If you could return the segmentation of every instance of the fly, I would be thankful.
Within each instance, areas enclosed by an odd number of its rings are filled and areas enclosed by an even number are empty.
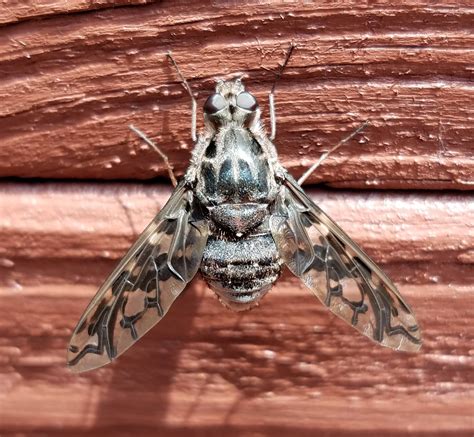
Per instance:
[[[144,231],[101,287],[86,309],[72,335],[68,350],[68,366],[79,373],[105,365],[120,355],[163,318],[175,300],[199,271],[224,305],[233,311],[243,311],[255,306],[271,288],[285,266],[307,286],[328,309],[375,342],[397,350],[416,351],[421,347],[421,334],[413,313],[393,283],[357,244],[305,194],[300,185],[321,163],[329,153],[348,141],[365,127],[367,122],[323,155],[297,182],[280,163],[273,142],[276,132],[274,101],[275,85],[289,60],[295,46],[291,45],[269,95],[271,126],[271,133],[268,137],[261,125],[259,104],[240,79],[218,82],[214,93],[209,96],[204,105],[204,132],[196,137],[196,103],[189,86],[170,52],[168,56],[193,102],[192,135],[195,144],[189,166],[182,180],[178,184],[166,156],[136,128],[130,127],[161,154],[166,163],[175,188],[166,204]]]

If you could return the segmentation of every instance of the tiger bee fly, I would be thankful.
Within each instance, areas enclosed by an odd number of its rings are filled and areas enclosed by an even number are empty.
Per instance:
[[[162,319],[172,304],[199,270],[206,281],[226,307],[235,311],[246,310],[257,304],[277,280],[284,264],[334,313],[375,342],[397,350],[416,351],[421,347],[421,336],[414,314],[402,298],[394,284],[357,244],[305,194],[300,186],[280,163],[274,146],[275,122],[273,107],[273,87],[270,96],[272,134],[268,137],[262,127],[259,106],[254,96],[246,90],[241,80],[219,81],[204,105],[204,130],[195,143],[189,167],[166,204],[144,231],[101,287],[85,311],[73,333],[68,350],[68,366],[74,371],[80,372],[103,366],[119,356]],[[196,105],[189,86],[169,53],[171,60]],[[193,111],[193,138],[195,138],[195,111]],[[280,74],[289,58],[291,47]]]

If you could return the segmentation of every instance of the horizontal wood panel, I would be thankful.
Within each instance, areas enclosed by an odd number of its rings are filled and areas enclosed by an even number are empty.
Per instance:
[[[86,429],[103,429],[113,433],[134,431],[146,436],[158,431],[176,435],[186,432],[220,434],[224,429],[237,435],[249,430],[257,435],[278,431],[283,435],[340,432],[343,436],[387,430],[387,435],[451,435],[467,435],[474,431],[468,403],[474,393],[472,342],[473,249],[472,204],[469,194],[382,193],[311,191],[312,196],[392,275],[416,312],[423,331],[424,345],[420,354],[396,353],[371,343],[324,309],[297,279],[286,273],[257,309],[239,315],[224,309],[201,280],[196,280],[157,327],[112,366],[80,376],[71,374],[64,366],[67,338],[90,298],[126,248],[164,202],[170,191],[166,188],[133,184],[3,184],[0,191],[2,253],[0,257],[0,306],[8,317],[0,318],[0,373],[1,379],[0,418],[9,431],[47,430],[48,435],[65,429],[81,434]],[[341,419],[340,405],[350,406],[352,416]],[[28,420],[20,420],[32,408],[37,413]]]
[[[450,103],[453,98],[467,109],[474,95],[470,90],[461,90],[452,95],[435,85],[420,90],[419,85],[394,87],[378,83],[357,88],[349,85],[338,85],[331,89],[337,100],[348,106],[345,110],[335,104],[329,112],[323,108],[331,104],[326,101],[326,86],[318,86],[295,102],[291,88],[279,93],[277,110],[279,115],[277,147],[284,165],[296,176],[300,175],[326,150],[351,132],[365,119],[370,119],[370,126],[353,141],[327,160],[308,181],[346,187],[384,188],[454,188],[471,189],[474,182],[474,156],[471,152],[473,127],[463,125],[466,112],[461,112]],[[3,120],[6,136],[0,153],[3,176],[74,178],[143,179],[166,175],[166,170],[160,158],[153,151],[147,150],[129,130],[128,125],[132,123],[138,126],[157,142],[169,156],[179,175],[186,169],[191,149],[189,138],[190,130],[188,105],[184,102],[161,111],[152,110],[153,100],[146,103],[146,109],[116,108],[109,114],[84,120],[78,125],[64,118],[62,110],[54,116],[46,128],[9,135],[8,130],[21,130],[24,124],[16,125],[7,117]],[[445,95],[446,107],[441,109],[437,103],[430,103],[432,92]],[[416,116],[409,110],[415,93],[420,108],[427,104]],[[445,123],[438,124],[437,113],[446,112]],[[361,92],[373,103],[361,106]],[[166,132],[166,126],[175,125],[176,132]],[[376,115],[371,113],[372,109],[386,112]],[[374,97],[390,93],[389,99]],[[40,143],[47,144],[47,150],[37,147]],[[419,122],[424,124],[423,131],[419,131]],[[288,107],[293,112],[298,114],[286,114]],[[52,132],[52,123],[58,131]],[[14,159],[7,159],[14,152]],[[428,121],[430,114],[435,118]]]
[[[249,16],[267,13],[275,14],[280,13],[305,13],[319,11],[320,15],[332,14],[349,9],[353,12],[360,14],[366,12],[380,13],[384,11],[388,14],[398,10],[414,13],[421,13],[424,8],[430,8],[425,13],[432,13],[441,12],[462,15],[468,12],[470,4],[467,0],[437,2],[435,6],[429,1],[407,1],[402,5],[394,5],[389,2],[379,2],[375,5],[369,4],[358,4],[356,8],[351,0],[340,1],[336,4],[329,4],[322,2],[318,4],[300,3],[277,4],[270,0],[256,2],[247,0],[241,3],[245,8],[240,7],[233,2],[202,2],[191,5],[186,1],[180,0],[169,2],[149,0],[97,0],[92,3],[84,0],[59,0],[37,1],[27,0],[23,1],[15,0],[10,0],[7,7],[0,10],[0,23],[10,23],[22,19],[42,17],[77,12],[90,12],[98,9],[113,8],[124,6],[137,6],[152,3],[160,3],[160,9],[167,12],[169,20],[182,20],[195,14],[202,16],[209,16],[209,4],[213,5],[212,10],[222,13],[226,11],[228,15],[245,14]],[[189,8],[183,9],[183,4]]]
[[[180,5],[163,3],[78,15],[72,24],[68,16],[54,17],[33,24],[29,21],[5,28],[0,38],[0,96],[2,103],[0,126],[4,140],[0,152],[0,176],[120,179],[143,179],[166,175],[162,163],[148,151],[141,151],[139,142],[126,129],[129,122],[138,125],[160,144],[180,173],[184,171],[191,147],[189,139],[190,104],[164,56],[165,51],[172,48],[200,101],[212,90],[214,78],[243,74],[250,88],[259,98],[267,115],[266,97],[274,76],[268,69],[275,69],[291,39],[299,45],[277,90],[278,130],[277,145],[285,166],[298,175],[323,152],[366,119],[372,122],[364,133],[329,160],[308,182],[322,182],[341,187],[388,188],[443,188],[472,189],[474,171],[472,111],[472,36],[468,26],[473,12],[467,8],[407,6],[393,7],[353,8],[343,4],[337,9],[311,6],[281,6],[281,17],[271,4],[254,5],[247,11],[231,6],[210,8],[196,5],[185,11]],[[287,38],[275,40],[275,35],[283,32]]]
[[[195,432],[220,429],[239,430],[243,423],[250,428],[268,432],[281,423],[283,436],[298,431],[342,430],[348,434],[379,429],[381,425],[395,433],[420,432],[443,436],[445,432],[473,432],[469,403],[474,391],[470,345],[473,339],[469,321],[473,318],[472,287],[447,287],[443,285],[406,287],[404,293],[417,312],[426,342],[419,354],[397,353],[374,345],[327,312],[317,301],[292,278],[285,276],[263,301],[261,306],[248,313],[236,314],[224,309],[199,280],[177,302],[163,322],[114,364],[98,371],[78,376],[70,373],[64,366],[64,352],[69,332],[95,289],[79,285],[28,287],[21,292],[1,293],[0,302],[5,312],[14,316],[0,320],[3,392],[9,396],[0,399],[0,416],[9,430],[115,427],[124,431],[178,430],[192,426]],[[341,405],[350,406],[352,416],[338,419]],[[27,421],[20,420],[30,407],[37,413]],[[57,399],[61,399],[61,415],[56,415]]]
[[[2,212],[0,231],[2,243],[0,255],[6,258],[93,258],[116,259],[120,257],[168,198],[170,190],[163,186],[132,184],[10,184],[0,185],[0,208]],[[412,261],[472,264],[474,247],[474,205],[470,194],[376,193],[309,190],[314,200],[378,261],[383,263]]]

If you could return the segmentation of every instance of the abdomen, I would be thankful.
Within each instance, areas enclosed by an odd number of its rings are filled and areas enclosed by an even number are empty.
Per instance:
[[[269,290],[280,274],[280,266],[278,252],[273,239],[269,232],[265,232],[247,236],[233,241],[212,234],[208,240],[201,264],[201,273],[209,285],[216,293],[223,304],[232,309],[239,311],[247,309],[255,305]]]

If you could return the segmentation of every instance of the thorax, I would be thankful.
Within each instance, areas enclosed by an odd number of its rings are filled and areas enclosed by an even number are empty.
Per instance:
[[[201,195],[203,202],[208,206],[216,206],[224,204],[239,204],[258,203],[268,204],[274,196],[276,184],[267,153],[248,129],[238,126],[228,125],[220,128],[209,142],[204,152],[197,174],[197,184],[196,188]]]

